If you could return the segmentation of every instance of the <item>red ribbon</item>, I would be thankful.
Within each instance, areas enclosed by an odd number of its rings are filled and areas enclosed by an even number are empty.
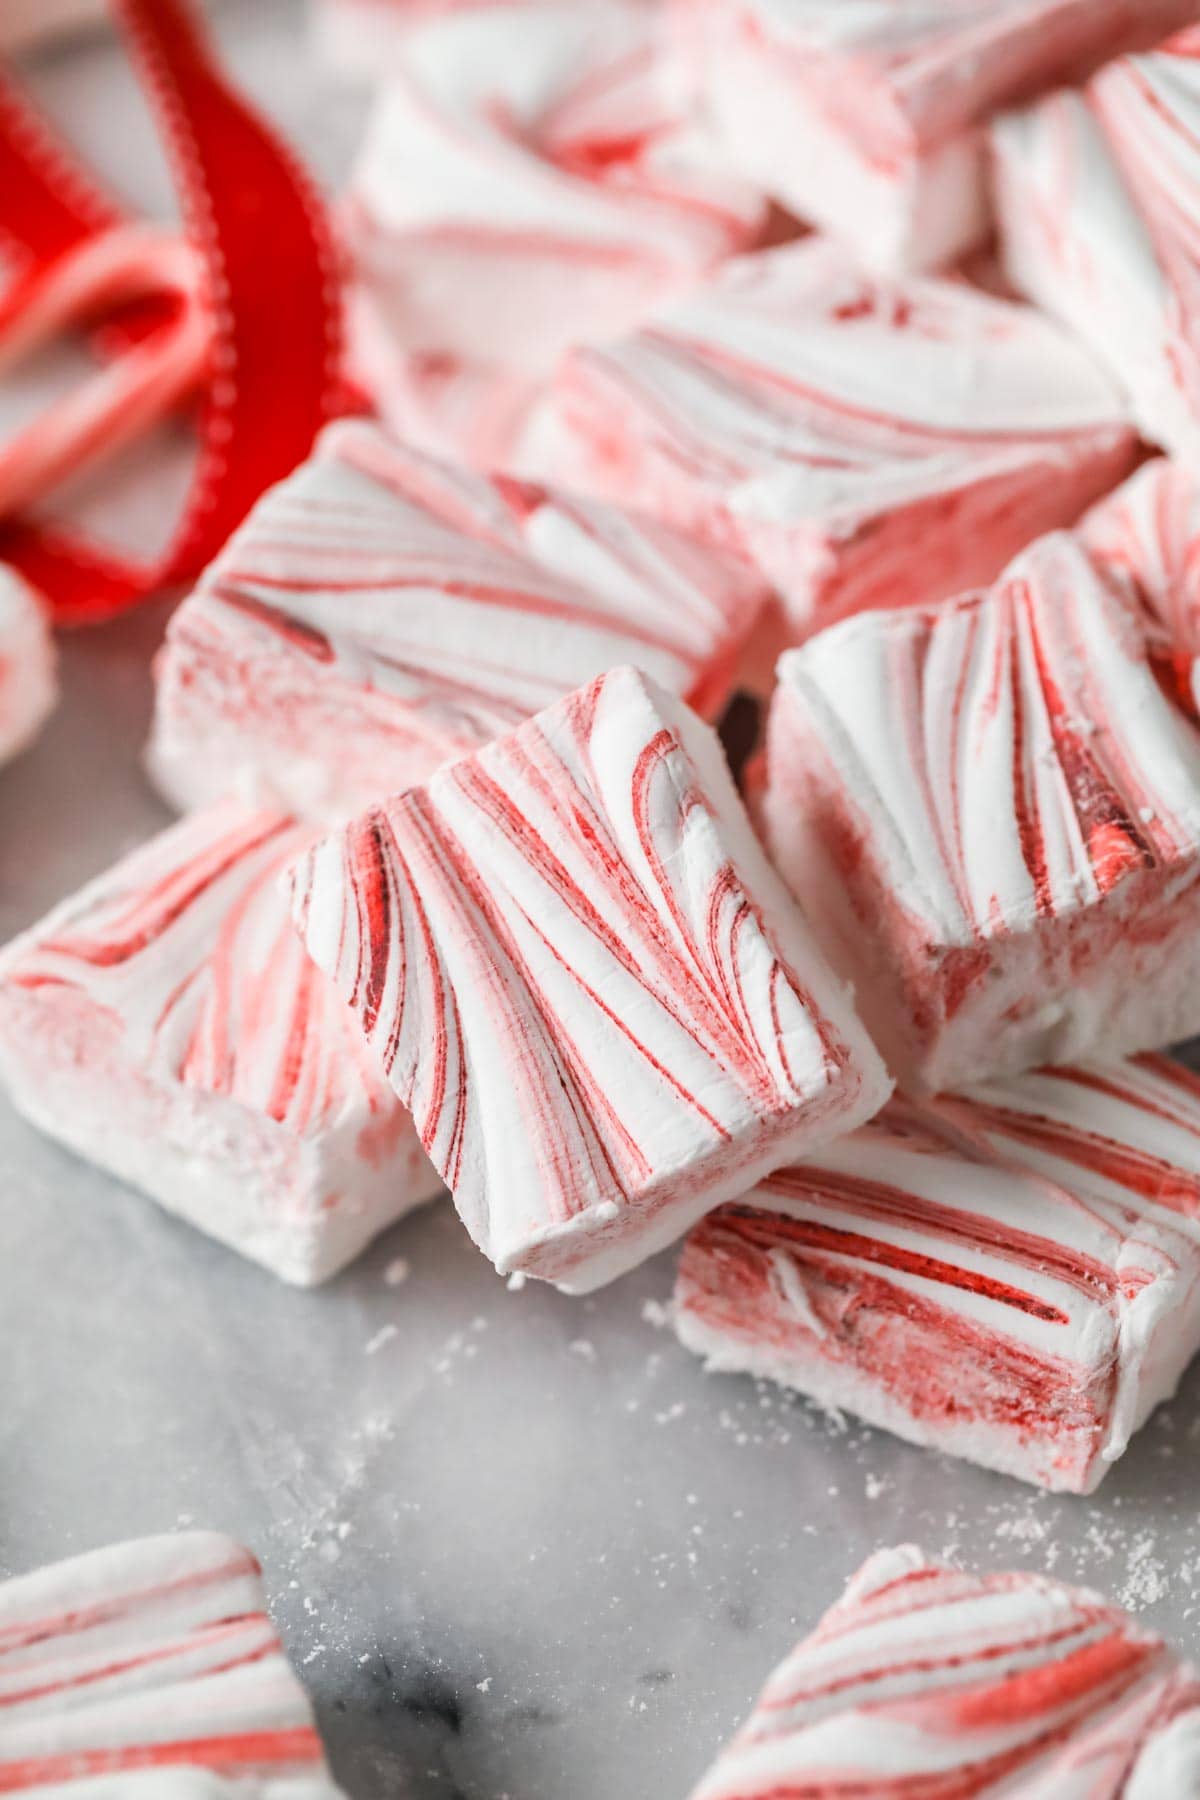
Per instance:
[[[203,261],[205,302],[211,314],[211,348],[200,408],[200,456],[183,513],[166,552],[151,564],[125,560],[68,527],[15,518],[0,522],[0,558],[16,567],[45,595],[60,623],[103,620],[171,584],[192,579],[215,554],[261,492],[304,460],[321,425],[343,407],[341,294],[337,256],[327,215],[306,173],[273,132],[228,85],[186,0],[111,0],[168,150],[188,238]],[[86,241],[125,223],[117,207],[12,86],[0,77],[0,241],[19,266],[15,285],[0,304],[0,322],[13,315]],[[116,355],[173,325],[179,300],[171,293],[127,303],[110,319],[103,345]]]

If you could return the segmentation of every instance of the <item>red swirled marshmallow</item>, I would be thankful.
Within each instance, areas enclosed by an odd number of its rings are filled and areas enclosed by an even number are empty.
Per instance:
[[[703,1219],[686,1241],[676,1287],[674,1320],[681,1340],[716,1369],[768,1377],[915,1442],[1054,1490],[1091,1493],[1200,1348],[1200,1079],[1162,1057],[1048,1069],[922,1103],[894,1100],[874,1122],[803,1163],[775,1173],[746,1196]]]
[[[665,75],[655,11],[636,0],[560,0],[534,5],[516,2],[453,9],[405,34],[401,68],[380,96],[350,183],[342,218],[358,276],[395,341],[407,351],[435,352],[514,370],[548,370],[564,346],[620,333],[755,238],[766,212],[760,192],[727,173]]]
[[[803,1800],[811,1796],[860,1795],[875,1800],[935,1795],[957,1800],[1020,1795],[1025,1800],[1164,1800],[1200,1792],[1200,1676],[1159,1637],[1102,1597],[1029,1571],[975,1575],[929,1561],[912,1545],[872,1555],[810,1635],[774,1670],[749,1719],[692,1795],[692,1800]]]
[[[136,1540],[92,1552],[0,1584],[0,1791],[77,1800],[304,1800],[340,1800],[328,1770],[307,1696],[291,1669],[266,1609],[260,1567],[250,1552],[217,1533],[199,1531]]]
[[[330,984],[306,957],[290,925],[283,874],[313,835],[284,816],[228,804],[196,814],[143,845],[10,944],[0,957],[0,1075],[19,1111],[58,1141],[156,1198],[164,1207],[292,1282],[309,1285],[331,1276],[389,1223],[440,1190],[408,1117],[364,1050],[354,1021]]]
[[[860,1008],[902,1085],[934,1091],[1045,1063],[1128,1053],[1178,1041],[1200,1027],[1200,733],[1156,680],[1143,618],[1068,533],[1052,533],[1018,557],[992,588],[933,608],[859,615],[783,656],[770,721],[765,819],[772,853],[857,989]]]
[[[311,461],[265,498],[172,619],[157,670],[157,707],[149,761],[162,788],[178,803],[195,806],[232,788],[304,814],[342,815],[423,780],[446,758],[472,751],[611,666],[631,661],[714,717],[732,688],[738,656],[766,596],[765,585],[744,563],[718,557],[646,519],[545,487],[478,475],[424,457],[367,424],[330,427]]]
[[[890,1088],[878,1056],[766,860],[735,793],[716,736],[674,698],[630,668],[611,671],[486,747],[434,773],[427,785],[384,802],[303,856],[294,875],[296,920],[309,951],[352,1005],[373,1053],[407,1106],[474,1239],[502,1272],[532,1273],[580,1293],[613,1278],[681,1235],[701,1214],[769,1169],[836,1136],[876,1111]]]
[[[755,558],[782,595],[796,637],[863,608],[931,602],[995,577],[1008,559],[1040,532],[1068,523],[1130,468],[1135,444],[1118,390],[1065,333],[1030,309],[977,291],[961,281],[867,277],[834,244],[813,240],[732,261],[707,284],[625,341],[573,351],[554,384],[554,408],[564,437],[563,478],[622,503],[640,506],[714,544],[736,545]]]
[[[991,131],[1000,240],[1005,272],[1015,287],[1070,327],[1106,364],[1125,387],[1142,436],[1180,456],[1195,458],[1200,443],[1200,30],[1192,27],[1150,53],[1121,58],[1102,70],[1084,90],[1061,92],[997,121]]]
[[[801,217],[844,239],[869,266],[893,271],[930,268],[953,261],[988,234],[990,217],[984,125],[995,109],[1056,86],[1122,51],[1147,45],[1196,16],[1192,0],[921,0],[670,0],[678,52],[734,166]]]

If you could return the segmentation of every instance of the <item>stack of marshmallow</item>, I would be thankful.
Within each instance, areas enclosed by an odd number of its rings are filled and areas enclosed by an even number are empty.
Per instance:
[[[1196,0],[859,0],[325,0],[325,32],[344,62],[390,71],[341,215],[356,269],[356,366],[386,420],[332,425],[306,464],[264,498],[173,617],[159,661],[150,772],[184,818],[59,906],[0,955],[0,1071],[19,1109],[64,1143],[294,1283],[325,1280],[398,1216],[447,1188],[470,1234],[501,1273],[587,1293],[680,1239],[678,1335],[716,1368],[770,1377],[908,1438],[1058,1491],[1089,1493],[1200,1347],[1200,1082],[1163,1052],[1200,1028],[1200,481],[1183,460],[1200,439],[1200,39]],[[702,1795],[866,1791],[997,1792],[1018,1772],[1064,1793],[1067,1764],[1114,1763],[1088,1793],[1196,1792],[1198,1689],[1162,1648],[1090,1597],[1018,1577],[972,1583],[904,1553],[868,1569],[782,1673]],[[0,755],[26,741],[52,700],[52,662],[36,602],[0,586]],[[766,743],[739,792],[714,727],[740,688],[767,703]],[[970,1659],[1016,1680],[1029,1707],[1005,1712]],[[846,1692],[888,1717],[864,1750]],[[961,263],[996,228],[999,260]]]
[[[717,1366],[769,1375],[907,1436],[1057,1489],[1089,1491],[1200,1345],[1200,1083],[1159,1053],[1200,1026],[1200,484],[1162,459],[1132,474],[1149,421],[1118,341],[1085,346],[1064,324],[956,271],[906,272],[973,246],[989,216],[985,146],[994,136],[1009,272],[1032,289],[1045,274],[1012,196],[1040,172],[1044,131],[1060,106],[1112,124],[1106,97],[1164,87],[1191,40],[1105,66],[1086,89],[990,124],[995,108],[1177,22],[1180,5],[953,4],[898,22],[891,6],[480,0],[396,11],[387,86],[344,209],[387,380],[436,377],[441,458],[367,421],[331,426],[304,467],[264,498],[172,620],[158,665],[151,773],[184,817],[8,946],[0,963],[0,1068],[17,1105],[48,1132],[292,1282],[324,1280],[399,1215],[448,1187],[470,1234],[501,1271],[587,1292],[687,1234],[676,1295],[679,1335]],[[713,730],[739,686],[770,699],[765,755],[751,765],[753,824]],[[1146,144],[1136,185],[1183,336],[1185,218],[1167,241],[1162,193],[1188,199]],[[771,203],[852,232],[748,248]],[[521,392],[519,457],[466,401]],[[763,69],[761,131],[745,103]]]

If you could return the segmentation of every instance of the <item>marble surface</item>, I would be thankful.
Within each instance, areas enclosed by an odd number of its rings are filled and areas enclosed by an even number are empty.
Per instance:
[[[663,1326],[673,1267],[669,1254],[594,1298],[573,1301],[535,1285],[510,1293],[473,1250],[444,1203],[394,1229],[355,1269],[317,1294],[293,1293],[38,1137],[0,1105],[0,1576],[124,1536],[193,1523],[228,1529],[263,1557],[273,1609],[317,1706],[336,1769],[354,1800],[679,1800],[747,1709],[764,1676],[872,1548],[907,1539],[975,1565],[1040,1567],[1105,1588],[1194,1651],[1200,1641],[1200,1367],[1091,1501],[1058,1500],[916,1451],[744,1379],[705,1376]],[[63,645],[65,703],[32,753],[0,774],[0,933],[7,935],[164,820],[137,762],[150,706],[148,664],[166,616],[162,608]],[[306,63],[298,13],[282,0],[236,0],[217,15],[234,64],[306,144],[328,178],[343,166],[362,102],[325,88]],[[115,144],[105,123],[121,79],[113,53],[100,46],[57,57],[33,72],[40,92],[148,205],[166,201],[136,132]],[[145,493],[131,481],[132,529]]]

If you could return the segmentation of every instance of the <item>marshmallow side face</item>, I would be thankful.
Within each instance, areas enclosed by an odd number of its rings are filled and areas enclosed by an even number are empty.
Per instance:
[[[766,1800],[785,1793],[858,1788],[882,1799],[918,1791],[923,1783],[966,1795],[1011,1791],[1036,1796],[1114,1797],[1126,1792],[1130,1772],[1152,1762],[1169,1738],[1176,1749],[1200,1712],[1200,1678],[1157,1636],[1099,1596],[1030,1572],[975,1575],[932,1563],[910,1547],[873,1556],[809,1637],[775,1670],[741,1732],[693,1792],[692,1800]]]
[[[754,840],[711,732],[639,673],[625,668],[602,677],[501,740],[437,773],[425,787],[390,801],[315,848],[296,869],[296,918],[310,952],[349,1000],[477,1243],[501,1270],[535,1274],[581,1292],[619,1274],[675,1238],[710,1205],[748,1185],[748,1172],[786,1161],[786,1146],[817,1143],[876,1111],[889,1086],[876,1054]]]
[[[948,281],[879,279],[864,275],[831,243],[813,240],[740,260],[625,342],[573,352],[554,386],[568,466],[580,484],[623,504],[637,504],[714,545],[738,545],[750,554],[781,593],[795,637],[867,608],[929,603],[995,577],[1010,557],[1040,532],[1067,523],[1129,468],[1134,443],[1117,389],[1060,329],[1031,310]]]
[[[245,1794],[256,1800],[337,1800],[307,1698],[287,1662],[265,1607],[260,1570],[251,1553],[214,1532],[142,1539],[82,1556],[0,1585],[0,1781],[3,1791],[120,1800],[135,1793],[167,1800],[217,1800]]]
[[[1118,0],[966,0],[966,4],[897,7],[881,0],[849,7],[837,0],[674,0],[675,35],[724,146],[737,167],[799,216],[846,240],[865,264],[891,273],[927,269],[953,261],[986,235],[990,218],[981,127],[996,108],[1059,85],[1124,50],[1147,46],[1195,15],[1189,0],[1156,0],[1134,9]]]
[[[1200,344],[1195,323],[1197,194],[1200,81],[1195,61],[1200,35],[1192,28],[1149,54],[1121,58],[1101,71],[1082,93],[1062,93],[997,121],[991,132],[999,229],[1006,274],[1017,288],[1070,326],[1109,367],[1127,391],[1140,430],[1148,441],[1193,459],[1200,444]]]
[[[344,226],[360,278],[397,344],[407,351],[457,356],[530,373],[549,370],[565,346],[626,331],[658,304],[752,241],[766,212],[760,191],[727,173],[684,108],[676,104],[652,8],[633,0],[549,1],[455,9],[406,34],[401,70],[379,99],[344,205]]]
[[[290,927],[284,872],[312,837],[286,817],[229,804],[192,817],[140,848],[9,946],[0,961],[0,1071],[17,1107],[40,1128],[287,1280],[307,1285],[333,1274],[387,1224],[440,1189],[408,1117],[366,1055],[354,1022],[333,988],[307,958]]]
[[[19,753],[33,739],[56,703],[57,695],[56,662],[49,621],[39,601],[20,577],[0,564],[0,763]]]
[[[1200,481],[1185,462],[1155,458],[1087,513],[1077,529],[1080,541],[1107,578],[1121,589],[1141,614],[1147,637],[1147,651],[1162,686],[1192,718],[1200,718],[1197,671],[1200,654]]]
[[[333,426],[308,464],[265,498],[172,619],[157,671],[156,719],[148,760],[161,787],[180,805],[201,805],[229,790],[308,816],[338,817],[426,779],[442,761],[476,749],[610,666],[632,661],[706,710],[718,712],[732,686],[737,656],[766,598],[765,584],[743,561],[708,557],[671,530],[603,504],[448,466],[395,443],[374,426]]]
[[[858,988],[864,1015],[903,1085],[928,1092],[1087,1054],[1117,1055],[1180,1040],[1200,1026],[1200,969],[1194,947],[1200,892],[1200,739],[1155,680],[1139,616],[1098,573],[1073,537],[1058,532],[1030,547],[989,591],[922,612],[864,615],[784,656],[770,722],[766,824],[773,855]]]
[[[1161,1057],[1042,1071],[925,1103],[896,1101],[866,1128],[703,1219],[686,1241],[676,1289],[676,1324],[681,1340],[716,1368],[775,1379],[918,1444],[946,1451],[1055,1491],[1091,1493],[1157,1403],[1169,1396],[1200,1343],[1200,1081]]]

